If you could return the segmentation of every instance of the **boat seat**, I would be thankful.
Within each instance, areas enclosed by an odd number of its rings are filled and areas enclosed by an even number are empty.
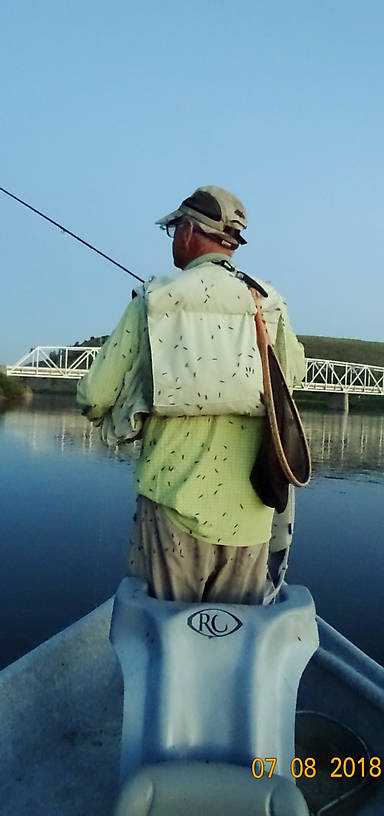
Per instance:
[[[272,816],[308,816],[309,812],[303,796],[291,781],[276,775],[270,778],[254,779],[249,768],[216,763],[210,764],[195,762],[167,762],[144,767],[129,779],[122,789],[114,816]]]
[[[281,602],[266,606],[162,601],[149,596],[146,582],[137,578],[126,578],[121,582],[116,595],[111,625],[111,638],[121,666],[124,684],[124,696],[121,753],[121,783],[141,766],[180,760],[227,763],[249,768],[253,757],[276,757],[275,773],[292,781],[291,762],[294,756],[294,735],[297,692],[301,674],[318,645],[318,635],[313,600],[308,590],[301,586],[284,586],[280,593]]]

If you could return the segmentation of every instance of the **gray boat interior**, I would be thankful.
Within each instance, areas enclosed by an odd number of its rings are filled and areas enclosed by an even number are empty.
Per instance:
[[[319,644],[313,599],[306,587],[284,586],[281,593],[281,602],[270,606],[202,603],[198,604],[160,601],[148,595],[146,582],[136,578],[124,578],[116,594],[111,626],[111,638],[121,666],[125,688],[122,731],[121,780],[125,779],[142,765],[184,759],[249,766],[249,757],[276,757],[275,772],[289,779],[291,762],[294,752],[295,713],[298,686],[302,673]]]
[[[144,769],[137,763],[127,782],[120,787],[121,741],[124,705],[123,675],[109,637],[113,598],[0,673],[1,738],[0,743],[0,813],[5,816],[57,816],[123,814],[124,799],[134,794],[151,802],[151,810],[137,810],[137,814],[177,813],[169,801],[162,811],[161,797],[171,790],[182,798],[174,804],[186,816],[198,812],[186,808],[191,799],[187,791],[211,792],[211,806],[208,810],[200,800],[199,811],[214,814],[232,812],[219,807],[219,792],[229,806],[237,784],[236,814],[281,813],[281,798],[293,797],[287,816],[307,813],[301,791],[306,800],[309,812],[315,816],[354,814],[358,816],[377,816],[384,811],[384,788],[375,757],[384,759],[384,669],[368,657],[321,619],[316,619],[321,643],[304,670],[299,686],[297,700],[295,756],[302,761],[303,769],[307,757],[316,758],[316,778],[297,773],[297,788],[287,776],[287,766],[270,779],[255,779],[251,772],[249,755],[237,763],[234,758],[217,756],[209,763],[195,752],[192,763],[189,756],[146,756]],[[351,761],[340,776],[332,777],[332,758],[353,759],[356,771],[351,774]],[[216,645],[220,638],[212,638],[190,631],[195,643]],[[146,629],[140,623],[135,634],[137,649],[142,652]],[[290,586],[287,594],[297,592],[303,599],[307,590]],[[283,751],[284,737],[276,735],[275,749]],[[228,784],[223,782],[223,760],[226,765]],[[237,634],[221,639],[233,643]],[[243,705],[242,724],[247,725],[244,714],[248,709]],[[237,630],[244,639],[245,625]],[[157,735],[166,733],[157,724]],[[177,777],[180,785],[168,781]],[[246,802],[251,790],[255,797]],[[271,811],[273,790],[276,798]],[[165,744],[162,736],[157,745]],[[143,712],[138,711],[138,723]]]

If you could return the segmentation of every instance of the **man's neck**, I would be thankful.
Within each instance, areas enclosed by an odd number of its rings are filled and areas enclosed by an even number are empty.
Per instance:
[[[210,262],[218,260],[226,260],[232,263],[231,257],[224,251],[219,251],[215,252],[203,253],[188,262],[184,268],[183,266],[183,271],[187,270],[201,263]]]

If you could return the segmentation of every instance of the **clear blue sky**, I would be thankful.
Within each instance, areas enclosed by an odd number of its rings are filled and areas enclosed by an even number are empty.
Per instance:
[[[384,266],[383,236],[384,144],[384,3],[379,0],[251,0],[237,3],[213,0],[147,2],[86,0],[3,0],[0,11],[0,73],[1,77],[0,186],[8,188],[143,276],[166,273],[171,267],[170,242],[153,222],[176,206],[199,185],[214,184],[228,188],[241,198],[249,211],[248,245],[234,256],[240,268],[275,285],[287,298],[293,325],[298,333],[383,340]],[[131,278],[0,193],[0,260],[1,266],[0,363],[13,362],[33,345],[66,344],[111,331],[130,298]]]

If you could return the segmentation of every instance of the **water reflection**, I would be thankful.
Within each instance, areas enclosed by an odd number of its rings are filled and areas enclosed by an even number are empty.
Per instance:
[[[357,473],[373,471],[377,476],[384,471],[384,415],[342,414],[308,412],[302,414],[304,426],[311,452],[314,475]]]
[[[382,611],[383,538],[384,520],[384,416],[356,414],[345,415],[307,412],[303,418],[312,454],[313,477],[307,489],[296,491],[297,502],[296,525],[287,580],[308,586],[314,598],[318,613],[379,662],[384,663]]]
[[[45,401],[0,415],[0,482],[0,541],[2,564],[0,579],[0,616],[8,624],[0,632],[0,657],[3,666],[99,604],[113,592],[124,574],[127,545],[134,507],[134,467],[127,448],[117,451],[106,448],[100,441],[98,429],[93,427],[72,404],[65,407],[57,401]],[[314,476],[308,488],[297,491],[297,517],[289,574],[289,581],[307,584],[314,596],[319,613],[378,660],[383,660],[383,650],[376,630],[382,614],[382,532],[384,528],[383,476],[384,466],[384,416],[303,412],[303,419],[311,450]]]
[[[379,474],[384,471],[384,415],[344,414],[311,411],[302,413],[303,423],[310,448],[314,475],[372,472]],[[85,454],[99,457],[130,461],[131,446],[121,446],[118,450],[106,448],[100,439],[99,430],[86,420],[75,407],[63,409],[61,406],[49,408],[31,407],[3,414],[0,418],[6,433],[21,440],[35,451],[54,448],[63,454],[75,448]]]
[[[41,408],[26,408],[22,410],[7,412],[1,416],[2,427],[7,435],[11,436],[25,444],[31,451],[40,452],[53,450],[64,455],[73,450],[79,451],[86,455],[104,459],[108,458],[120,460],[132,458],[125,455],[128,451],[124,446],[119,451],[107,448],[101,441],[98,427],[93,426],[75,407],[67,408],[58,407],[45,410]]]
[[[126,556],[134,505],[133,469],[130,463],[101,444],[97,431],[75,410],[31,408],[4,413],[0,419],[0,554],[2,566],[0,573],[0,618],[8,623],[0,629],[0,668],[21,655],[98,605],[113,593],[125,572]]]

